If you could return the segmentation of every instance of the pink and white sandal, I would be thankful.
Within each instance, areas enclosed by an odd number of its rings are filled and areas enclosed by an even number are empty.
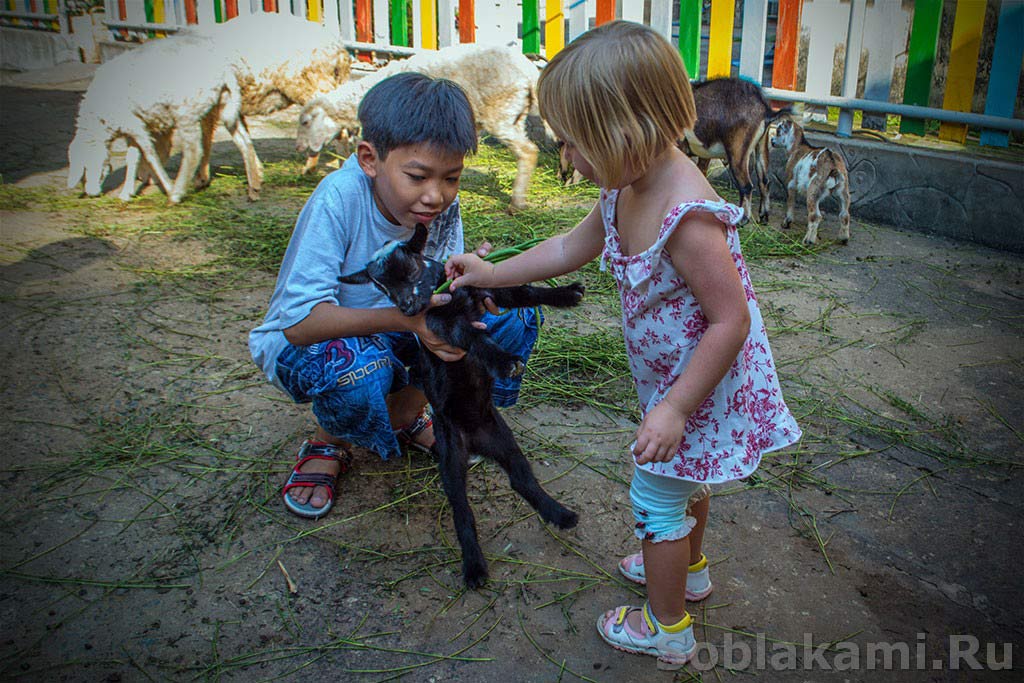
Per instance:
[[[703,600],[711,594],[713,587],[709,577],[707,557],[702,554],[698,562],[689,566],[688,571],[686,597],[688,601],[695,602]],[[646,584],[645,572],[642,553],[636,553],[625,557],[619,563],[619,569],[623,576],[631,581],[642,585]]]
[[[676,669],[681,667],[693,658],[696,651],[696,644],[692,626],[692,619],[688,612],[678,624],[667,626],[658,622],[650,611],[649,604],[645,603],[642,608],[623,606],[608,611],[597,619],[597,630],[604,641],[616,649],[635,654],[644,654],[658,657],[659,668]],[[641,611],[640,630],[634,630],[627,621],[628,615],[635,611]]]

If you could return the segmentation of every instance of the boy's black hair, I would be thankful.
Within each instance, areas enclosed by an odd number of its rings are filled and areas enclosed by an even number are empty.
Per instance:
[[[474,114],[465,92],[458,84],[446,79],[435,79],[420,73],[406,72],[389,77],[376,84],[365,94],[358,108],[358,115],[363,139],[373,144],[380,158],[384,159],[391,150],[401,146],[428,142],[448,151],[464,154],[477,151],[477,136]]]

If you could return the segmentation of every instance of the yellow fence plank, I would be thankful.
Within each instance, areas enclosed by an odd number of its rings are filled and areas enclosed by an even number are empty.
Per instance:
[[[733,0],[713,0],[711,7],[707,78],[730,77],[731,69],[735,4]]]
[[[545,43],[545,57],[550,60],[556,54],[563,49],[565,37],[564,22],[565,18],[562,0],[547,0],[546,4]]]
[[[951,41],[949,62],[942,108],[947,110],[967,112],[971,111],[974,89],[978,66],[978,58],[987,2],[983,0],[958,0]],[[967,126],[963,124],[944,122],[940,125],[939,139],[962,143],[966,142]]]

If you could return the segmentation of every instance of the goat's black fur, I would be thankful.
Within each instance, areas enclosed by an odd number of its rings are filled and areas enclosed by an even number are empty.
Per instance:
[[[445,362],[421,346],[419,358],[424,375],[424,391],[434,411],[435,448],[443,487],[451,505],[454,523],[462,551],[464,582],[471,588],[478,588],[487,579],[487,565],[477,538],[475,519],[466,495],[466,475],[469,452],[493,459],[507,472],[512,488],[536,509],[544,521],[564,529],[576,526],[577,514],[561,505],[543,490],[505,421],[491,402],[494,377],[511,377],[523,372],[523,360],[501,349],[484,330],[478,329],[471,324],[479,319],[483,300],[489,298],[503,308],[542,306],[573,307],[582,299],[583,285],[576,283],[556,288],[526,286],[489,289],[464,287],[452,292],[452,302],[427,310],[428,328],[450,345],[467,350],[460,361]],[[339,278],[345,283],[374,283],[405,315],[416,315],[428,307],[432,293],[444,279],[443,266],[422,256],[427,230],[418,224],[414,237],[407,242],[390,244],[379,252],[364,270]]]

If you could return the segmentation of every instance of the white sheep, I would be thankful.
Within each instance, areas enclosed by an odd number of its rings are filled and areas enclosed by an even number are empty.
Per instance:
[[[296,144],[298,151],[312,155],[319,154],[324,146],[344,131],[347,135],[359,129],[357,110],[362,97],[372,85],[396,73],[414,71],[433,77],[452,80],[464,88],[475,114],[477,127],[510,147],[517,160],[517,173],[513,186],[509,211],[524,208],[527,188],[537,161],[538,148],[528,137],[526,126],[527,116],[536,112],[536,87],[538,68],[515,47],[463,44],[436,51],[421,52],[407,59],[397,59],[370,75],[344,84],[330,93],[313,98],[302,110],[299,120]]]
[[[86,195],[98,196],[109,169],[110,148],[117,139],[124,139],[129,146],[126,180],[119,196],[124,200],[132,195],[136,165],[140,153],[172,203],[178,203],[185,194],[187,184],[199,169],[198,185],[209,183],[208,163],[213,134],[219,123],[224,123],[249,166],[255,154],[252,142],[241,123],[241,91],[236,77],[228,65],[210,60],[212,41],[202,36],[186,35],[164,40],[153,41],[109,61],[98,68],[81,102],[76,122],[76,132],[68,151],[69,163],[68,187],[73,188],[84,179]],[[182,161],[173,186],[162,163],[171,150],[172,135],[174,143],[182,149]]]
[[[230,88],[239,92],[239,108],[225,107],[221,118],[244,158],[250,199],[257,200],[263,177],[263,170],[243,118],[247,115],[266,115],[295,104],[304,104],[316,94],[333,89],[348,78],[351,60],[339,38],[320,25],[291,15],[255,14],[208,27],[193,29],[180,35],[146,44],[134,52],[146,51],[160,53],[182,52],[179,79],[185,74],[202,74],[211,71],[222,72],[226,66],[235,77]],[[125,183],[118,196],[127,201],[135,192],[135,180],[141,154],[146,162],[140,174],[145,185],[152,173],[159,181],[174,142],[180,144],[173,128],[152,129],[151,146],[161,164],[155,166],[140,146],[130,145],[126,157]],[[202,139],[202,159],[199,171],[199,185],[208,184],[210,147],[216,123],[215,119],[207,123]],[[78,184],[69,177],[69,185]]]
[[[207,36],[215,41],[217,51],[233,68],[242,90],[242,116],[271,114],[294,104],[304,105],[315,96],[335,89],[349,79],[351,59],[339,36],[319,24],[293,15],[256,13],[194,30],[196,34]]]

